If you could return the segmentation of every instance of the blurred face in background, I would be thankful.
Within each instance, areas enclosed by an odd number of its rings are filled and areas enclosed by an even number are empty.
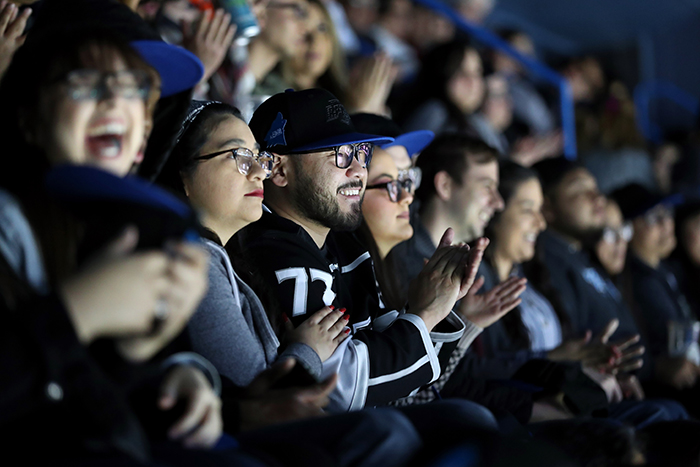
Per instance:
[[[696,266],[700,266],[700,213],[699,213],[686,219],[681,228],[683,248],[691,263]]]
[[[330,65],[333,57],[333,43],[331,25],[329,20],[319,6],[314,4],[309,4],[308,15],[306,22],[306,33],[304,45],[294,57],[291,61],[291,66],[293,73],[297,74],[310,75],[317,79],[326,72]]]
[[[343,2],[348,20],[354,31],[360,34],[366,33],[374,25],[378,17],[379,0],[347,0]]]
[[[593,235],[598,235],[604,226],[605,216],[605,199],[599,191],[596,180],[586,168],[577,168],[567,173],[553,190],[548,199],[544,211],[548,224],[557,230],[578,240],[586,240]]]
[[[640,256],[647,256],[656,257],[660,259],[665,259],[671,254],[676,245],[675,228],[675,224],[672,211],[667,207],[663,205],[657,205],[642,216],[633,219],[634,233],[632,240],[632,249]]]
[[[363,217],[379,249],[380,255],[384,258],[392,248],[401,242],[410,239],[413,234],[413,229],[410,223],[409,207],[413,200],[413,190],[406,192],[403,187],[399,187],[397,196],[394,201],[385,187],[369,188],[371,187],[398,180],[398,170],[391,156],[381,148],[375,147],[373,156],[368,175],[368,181],[362,206]]]
[[[477,110],[483,101],[485,88],[484,84],[482,62],[478,52],[474,49],[469,48],[466,51],[460,67],[450,79],[447,84],[447,96],[461,111],[467,114],[471,114]]]
[[[614,276],[622,272],[624,268],[628,244],[632,237],[633,231],[632,223],[624,221],[621,211],[616,202],[608,199],[605,210],[605,227],[601,238],[595,246],[595,251],[599,261],[609,275]]]
[[[454,38],[455,32],[455,28],[452,22],[442,15],[419,5],[415,5],[413,9],[413,23],[410,33],[411,35],[410,42],[421,51],[426,51],[433,47],[450,41]]]
[[[535,177],[521,183],[507,202],[494,227],[496,255],[514,264],[518,264],[528,261],[534,257],[537,237],[546,227],[546,223],[542,214],[543,196],[539,181]]]
[[[487,91],[485,101],[484,99],[483,113],[486,118],[494,129],[499,132],[502,132],[510,126],[513,116],[512,102],[510,97],[508,83],[502,76],[494,74],[486,78],[486,85]]]
[[[306,31],[309,5],[306,0],[270,0],[267,4],[264,15],[264,26],[259,37],[284,58],[292,58],[302,50],[306,42]]]
[[[447,201],[451,221],[456,234],[455,242],[469,242],[483,236],[484,229],[493,216],[495,212],[503,209],[503,200],[498,192],[499,174],[498,164],[495,160],[484,163],[479,163],[469,156],[464,156],[469,158],[467,169],[460,184],[453,180],[450,195]]]
[[[83,69],[73,70],[57,82],[41,90],[39,109],[39,121],[33,132],[34,143],[44,149],[52,164],[65,163],[94,166],[113,173],[118,176],[125,176],[135,164],[142,160],[148,131],[150,130],[153,107],[158,96],[152,89],[159,86],[158,75],[153,69],[132,69],[118,50],[104,46],[93,45],[86,48],[82,53]]]

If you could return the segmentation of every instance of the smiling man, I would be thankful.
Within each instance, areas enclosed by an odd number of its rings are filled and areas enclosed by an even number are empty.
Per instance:
[[[267,284],[285,318],[298,325],[323,306],[332,306],[345,312],[351,338],[343,342],[323,366],[324,376],[339,372],[339,382],[331,397],[330,410],[351,410],[385,404],[408,395],[416,389],[437,379],[441,371],[434,342],[447,341],[461,332],[451,329],[449,334],[433,331],[434,326],[449,314],[457,298],[445,299],[451,292],[438,284],[419,289],[428,282],[417,281],[417,289],[426,291],[421,298],[433,294],[441,304],[426,305],[424,300],[411,300],[410,311],[386,309],[379,294],[369,253],[350,232],[358,227],[361,220],[361,207],[373,145],[391,142],[393,138],[357,133],[345,109],[333,95],[322,89],[277,94],[261,105],[249,124],[262,149],[279,154],[279,160],[265,186],[265,204],[271,211],[242,232],[241,244],[245,254]],[[474,420],[482,418],[472,413],[463,420]],[[440,252],[459,250],[446,247],[444,241]],[[482,241],[476,250],[482,251],[485,246]],[[478,413],[486,410],[479,407],[474,410]],[[428,272],[420,277],[433,276]]]
[[[391,253],[400,264],[401,283],[404,288],[421,272],[425,258],[429,258],[435,251],[442,232],[450,226],[455,232],[455,240],[459,242],[470,242],[482,236],[485,228],[495,212],[503,209],[503,201],[498,192],[498,167],[497,152],[481,140],[461,134],[440,134],[418,157],[416,165],[422,172],[422,182],[415,196],[420,205],[417,215],[413,215],[412,224],[415,232],[413,238],[397,246]]]

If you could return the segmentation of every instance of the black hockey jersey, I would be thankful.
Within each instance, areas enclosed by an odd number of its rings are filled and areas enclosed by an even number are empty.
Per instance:
[[[435,344],[459,339],[463,330],[446,334],[430,333],[421,318],[416,315],[394,310],[386,310],[382,302],[369,253],[352,233],[330,233],[323,248],[319,248],[305,230],[296,223],[266,211],[260,221],[250,225],[241,232],[240,241],[244,255],[277,295],[281,310],[297,325],[324,306],[333,305],[337,308],[346,308],[350,316],[352,339],[347,339],[324,364],[324,376],[337,372],[339,376],[338,386],[331,398],[331,410],[351,410],[384,404],[409,395],[425,384],[429,384],[439,377],[440,367]]]

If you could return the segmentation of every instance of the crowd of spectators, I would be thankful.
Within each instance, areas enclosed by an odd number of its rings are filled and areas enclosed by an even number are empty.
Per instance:
[[[565,57],[553,66],[567,82],[575,104],[578,160],[565,159],[558,97],[509,54],[474,41],[443,14],[412,0],[1,0],[0,5],[0,132],[6,153],[0,183],[0,310],[6,320],[0,339],[0,429],[8,465],[146,466],[571,466],[698,466],[700,422],[700,179],[697,134],[674,134],[652,146],[638,130],[631,92],[593,56]],[[495,0],[438,0],[473,25],[482,25]],[[537,61],[537,47],[523,30],[491,31],[520,54]]]

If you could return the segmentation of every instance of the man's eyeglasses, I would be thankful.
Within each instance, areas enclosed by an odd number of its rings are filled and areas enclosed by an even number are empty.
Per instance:
[[[271,2],[266,6],[269,8],[288,9],[292,10],[294,17],[299,20],[303,20],[307,19],[308,15],[308,10],[302,6],[296,3]]]
[[[629,242],[633,235],[633,228],[630,223],[626,223],[616,229],[611,227],[606,227],[603,231],[602,237],[603,241],[609,244],[613,244],[621,240],[625,242]]]
[[[420,168],[416,167],[412,167],[412,168],[404,170],[400,170],[398,176],[398,180],[405,180],[409,179],[412,181],[414,190],[417,190],[420,186],[422,178],[422,172]]]
[[[347,169],[352,163],[353,158],[357,159],[363,168],[367,168],[370,163],[373,151],[373,145],[370,143],[356,143],[352,144],[347,144],[339,146],[303,152],[304,153],[317,153],[335,151],[335,162],[337,167],[341,169]]]
[[[150,77],[144,70],[124,70],[106,73],[91,69],[74,70],[67,74],[63,81],[67,88],[68,96],[74,101],[89,100],[101,100],[108,95],[128,99],[140,99],[145,100],[152,85]]]
[[[413,195],[414,191],[414,186],[411,179],[407,179],[403,180],[393,180],[388,182],[371,185],[366,187],[366,190],[373,189],[386,189],[390,200],[395,203],[399,202],[402,192]]]
[[[265,178],[269,178],[271,174],[276,158],[273,154],[263,151],[256,154],[251,150],[246,148],[235,148],[200,156],[193,159],[199,161],[208,160],[221,155],[227,154],[227,157],[234,159],[236,162],[238,170],[242,175],[247,176],[252,168],[255,161],[263,170],[266,176]]]

